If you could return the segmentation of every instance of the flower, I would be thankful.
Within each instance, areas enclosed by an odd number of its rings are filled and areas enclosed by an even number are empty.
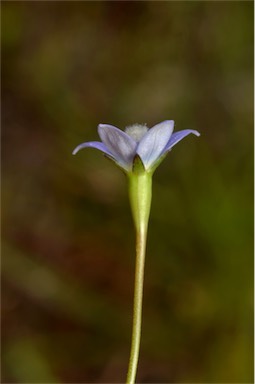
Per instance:
[[[185,137],[191,133],[200,137],[200,133],[194,130],[187,129],[173,133],[174,124],[174,120],[166,120],[154,126],[150,129],[145,125],[136,124],[128,127],[123,131],[114,126],[106,124],[99,124],[98,129],[98,133],[102,141],[102,142],[95,141],[82,143],[75,148],[73,152],[74,156],[81,148],[91,147],[99,150],[115,162],[125,171],[129,173],[132,172],[135,157],[138,155],[141,160],[145,170],[149,172],[155,168],[155,167],[166,154],[170,151],[172,147]]]

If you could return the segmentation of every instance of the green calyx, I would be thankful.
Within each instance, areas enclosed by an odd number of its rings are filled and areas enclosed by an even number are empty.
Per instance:
[[[152,172],[146,171],[140,157],[136,154],[133,165],[133,171],[128,174],[129,184],[129,194],[132,213],[135,225],[137,231],[146,233],[147,231],[148,224],[150,212],[152,191]]]

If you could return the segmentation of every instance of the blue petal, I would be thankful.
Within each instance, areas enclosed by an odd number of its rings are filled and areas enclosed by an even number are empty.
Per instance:
[[[143,162],[146,169],[148,170],[155,163],[162,153],[168,142],[172,134],[174,126],[174,120],[168,120],[154,126],[144,135],[139,144],[137,150],[138,155],[140,156]]]
[[[198,131],[194,130],[186,129],[188,130],[184,130],[173,133],[171,137],[164,150],[164,152],[166,152],[168,151],[175,145],[185,137],[191,133],[197,136],[200,136],[200,134]]]
[[[113,154],[117,162],[124,168],[128,171],[131,170],[133,161],[136,151],[137,144],[135,140],[119,129],[111,125],[103,124],[99,124],[98,128],[98,132],[101,139],[110,152]]]
[[[81,149],[89,147],[97,149],[110,156],[114,158],[114,156],[103,143],[99,142],[86,142],[79,145],[73,150],[72,154],[74,155]]]

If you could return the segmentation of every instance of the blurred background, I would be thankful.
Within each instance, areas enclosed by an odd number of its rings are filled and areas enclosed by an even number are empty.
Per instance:
[[[2,383],[120,383],[125,381],[130,348],[135,254],[135,238],[124,175],[98,151],[87,149],[72,157],[72,151],[80,142],[98,140],[97,127],[98,123],[109,123],[121,128],[134,123],[147,123],[149,127],[166,119],[176,120],[175,129],[197,129],[202,137],[189,136],[175,147],[155,173],[145,275],[142,341],[137,383],[253,383],[253,2],[180,2],[71,2],[44,2],[2,1],[2,8],[2,228]]]

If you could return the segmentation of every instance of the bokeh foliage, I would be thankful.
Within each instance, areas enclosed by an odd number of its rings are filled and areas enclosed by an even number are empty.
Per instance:
[[[71,155],[73,148],[82,141],[97,140],[97,123],[110,123],[122,128],[136,122],[152,125],[166,119],[175,119],[177,130],[188,128],[200,130],[201,138],[189,137],[175,147],[154,175],[154,189],[145,277],[143,332],[138,377],[138,382],[193,383],[253,383],[253,76],[253,2],[246,1],[228,2],[193,1],[97,2],[14,2],[2,1],[2,8],[2,174],[3,242],[2,285],[3,383],[84,383],[123,382],[126,373],[130,344],[134,270],[134,236],[126,189],[126,180],[119,170],[95,151],[85,150],[75,157]]]

